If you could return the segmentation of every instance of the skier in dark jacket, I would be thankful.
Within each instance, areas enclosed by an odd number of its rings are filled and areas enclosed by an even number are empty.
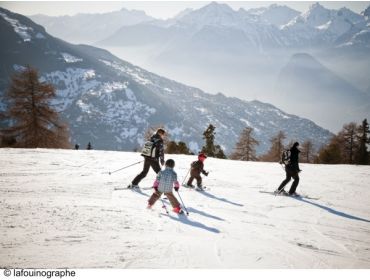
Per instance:
[[[202,183],[201,173],[208,177],[208,171],[207,173],[204,169],[204,161],[207,157],[204,153],[200,153],[198,156],[198,161],[195,161],[191,164],[190,177],[185,187],[191,188],[195,188],[194,187],[192,184],[193,180],[196,179],[197,183],[197,188],[199,189],[203,189],[202,184]]]
[[[142,155],[144,158],[144,163],[142,172],[136,176],[132,182],[127,188],[139,188],[139,184],[142,179],[146,177],[146,176],[149,171],[150,167],[157,173],[161,171],[160,162],[163,167],[164,163],[164,150],[163,139],[166,133],[165,130],[160,128],[156,132],[156,133],[151,136],[150,140],[151,144],[150,153],[148,154],[143,152]]]
[[[291,148],[290,151],[290,158],[289,162],[285,167],[286,175],[286,179],[281,183],[279,187],[275,192],[278,193],[285,193],[284,188],[289,181],[290,181],[292,177],[294,180],[288,193],[288,195],[296,195],[296,190],[299,182],[299,178],[298,174],[301,170],[299,168],[299,156],[300,150],[296,147],[300,146],[298,142],[295,142]]]

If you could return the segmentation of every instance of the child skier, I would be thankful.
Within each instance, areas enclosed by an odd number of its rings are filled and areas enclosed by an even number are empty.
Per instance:
[[[197,183],[197,189],[199,190],[203,190],[202,183],[201,173],[205,175],[206,176],[208,176],[209,173],[204,170],[204,161],[207,157],[204,153],[200,153],[198,156],[198,161],[196,161],[192,162],[191,167],[190,173],[190,177],[185,187],[191,188],[195,188],[192,184],[193,180],[196,179]]]
[[[154,204],[161,196],[164,193],[169,200],[172,206],[175,213],[181,214],[184,212],[181,208],[180,204],[172,192],[173,185],[176,192],[179,190],[179,183],[177,180],[177,174],[173,169],[175,165],[174,160],[168,159],[165,164],[165,170],[160,171],[157,175],[157,177],[154,183],[153,187],[155,191],[152,195],[148,201],[148,205],[147,208],[151,208]]]

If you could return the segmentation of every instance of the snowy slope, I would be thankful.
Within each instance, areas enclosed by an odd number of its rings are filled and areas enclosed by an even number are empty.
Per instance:
[[[277,197],[260,191],[273,191],[284,177],[284,172],[278,164],[243,162],[207,159],[205,166],[211,173],[203,181],[211,190],[203,193],[180,188],[180,193],[190,213],[188,217],[174,214],[166,215],[159,200],[152,210],[146,210],[146,202],[151,191],[147,189],[138,194],[129,190],[113,191],[115,187],[125,186],[142,169],[140,164],[109,176],[107,172],[140,161],[141,157],[135,153],[95,151],[0,149],[0,157],[3,163],[0,181],[0,267],[79,268],[316,268],[370,268],[370,192],[368,186],[370,171],[369,166],[325,165],[314,165],[302,164],[301,182],[297,191],[316,199],[297,199],[286,197]],[[176,162],[176,170],[181,183],[194,156],[173,156]],[[155,174],[151,171],[142,182],[141,187],[151,187]]]

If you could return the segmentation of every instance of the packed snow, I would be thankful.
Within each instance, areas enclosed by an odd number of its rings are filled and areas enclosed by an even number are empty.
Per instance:
[[[275,189],[284,178],[284,172],[278,163],[242,162],[228,160],[206,159],[205,169],[211,172],[203,179],[208,191],[202,192],[181,188],[179,192],[190,216],[165,213],[159,200],[151,210],[146,209],[147,200],[153,191],[149,189],[139,192],[128,190],[113,190],[125,187],[143,167],[141,163],[109,175],[108,173],[142,160],[138,153],[103,151],[35,149],[0,149],[2,168],[0,179],[0,267],[77,268],[339,268],[370,268],[370,166],[362,166],[301,164],[301,181],[297,191],[308,198],[276,197],[269,193]],[[195,156],[166,155],[176,161],[175,170],[181,184]],[[151,170],[140,185],[143,189],[152,186],[156,174]],[[167,200],[163,200],[167,208],[171,208]]]

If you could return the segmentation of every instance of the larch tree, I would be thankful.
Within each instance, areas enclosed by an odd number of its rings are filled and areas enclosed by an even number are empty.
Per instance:
[[[256,151],[255,147],[260,144],[259,143],[253,136],[253,128],[249,127],[246,127],[242,132],[236,145],[233,152],[230,157],[232,159],[244,161],[255,161],[257,160]]]
[[[311,163],[313,160],[314,155],[314,151],[313,144],[311,140],[306,140],[301,146],[301,160],[302,162]]]
[[[270,139],[271,145],[271,146],[268,152],[260,158],[262,161],[275,162],[279,162],[281,158],[281,155],[284,149],[284,145],[283,143],[286,138],[286,136],[284,132],[283,131],[279,131],[275,136]]]
[[[45,82],[40,82],[37,70],[27,65],[25,69],[13,75],[10,85],[6,93],[6,97],[9,102],[8,109],[5,114],[10,121],[10,126],[2,131],[8,137],[13,137],[15,141],[14,147],[35,148],[70,148],[69,137],[69,133],[67,125],[61,122],[57,112],[49,103],[56,96],[54,86]]]

